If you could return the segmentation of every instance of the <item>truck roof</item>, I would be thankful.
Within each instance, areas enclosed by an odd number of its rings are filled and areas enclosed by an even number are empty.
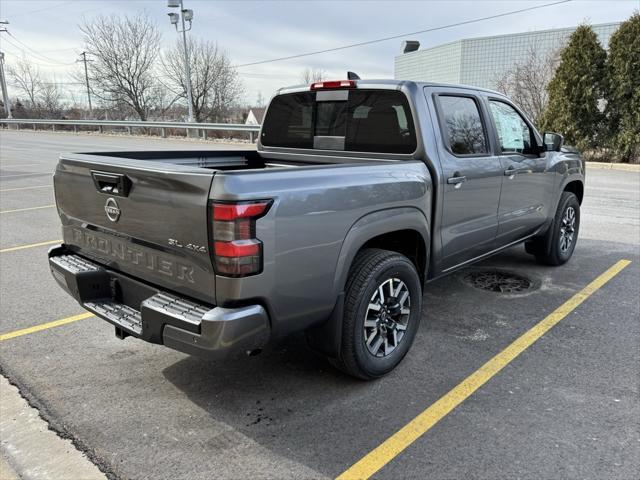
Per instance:
[[[361,86],[367,88],[389,88],[387,89],[397,88],[403,85],[412,84],[418,87],[436,87],[459,88],[486,92],[497,95],[504,96],[504,94],[497,91],[475,86],[460,84],[452,84],[437,82],[419,82],[407,80],[383,79],[371,79],[363,80],[356,80],[358,86]],[[309,84],[299,84],[278,89],[276,94],[279,94],[297,92],[309,90],[310,86]]]

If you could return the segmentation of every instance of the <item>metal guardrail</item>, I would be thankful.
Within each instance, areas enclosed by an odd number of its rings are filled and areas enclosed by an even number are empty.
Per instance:
[[[0,119],[0,123],[8,126],[15,125],[17,130],[22,125],[32,125],[35,131],[37,125],[51,125],[54,132],[57,125],[64,125],[73,126],[76,132],[79,126],[96,126],[102,134],[104,127],[126,128],[131,135],[134,128],[148,128],[159,129],[162,137],[166,137],[167,129],[176,129],[195,130],[204,132],[210,130],[240,132],[248,132],[251,143],[255,140],[255,135],[260,129],[260,125],[233,124],[219,123],[202,123],[180,122],[150,121],[132,121],[110,120],[73,120],[51,119]]]

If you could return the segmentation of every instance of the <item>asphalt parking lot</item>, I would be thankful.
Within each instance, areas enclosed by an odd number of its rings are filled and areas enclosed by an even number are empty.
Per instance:
[[[261,355],[229,362],[209,362],[133,339],[117,340],[111,325],[93,317],[0,340],[0,369],[59,434],[69,437],[111,478],[195,479],[226,478],[332,478],[340,475],[431,406],[501,352],[568,301],[579,297],[580,302],[564,313],[557,324],[426,430],[374,473],[374,478],[638,478],[640,459],[640,172],[588,169],[580,238],[573,259],[562,268],[541,267],[519,246],[468,269],[428,285],[425,296],[423,320],[414,347],[398,369],[378,382],[358,382],[336,371],[325,360],[306,349],[303,338],[289,338]],[[59,152],[128,149],[202,149],[203,143],[128,137],[1,131],[0,136],[0,336],[84,313],[56,284],[49,273],[46,257],[47,245],[61,238],[50,179]],[[468,274],[484,269],[516,272],[532,281],[532,288],[510,295],[480,290],[467,283]],[[575,295],[623,259],[631,262],[584,298]],[[208,143],[205,148],[231,148]]]

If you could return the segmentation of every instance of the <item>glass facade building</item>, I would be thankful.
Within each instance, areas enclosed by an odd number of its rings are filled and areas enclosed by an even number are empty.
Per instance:
[[[466,39],[402,54],[395,58],[395,78],[402,80],[427,81],[471,85],[491,89],[495,89],[499,79],[514,65],[523,62],[530,50],[534,48],[543,56],[549,54],[563,46],[576,27]],[[607,48],[610,37],[621,23],[606,23],[592,26],[603,47]]]

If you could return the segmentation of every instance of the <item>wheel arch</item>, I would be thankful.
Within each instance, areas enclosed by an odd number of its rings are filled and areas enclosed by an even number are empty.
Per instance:
[[[334,289],[337,294],[344,289],[350,268],[358,252],[365,248],[379,248],[398,252],[408,257],[414,263],[423,283],[428,272],[430,236],[427,218],[419,209],[410,207],[394,208],[373,212],[359,219],[351,228],[346,236],[341,249],[334,279]]]
[[[563,191],[567,191],[575,194],[577,198],[580,205],[581,205],[584,197],[584,183],[580,180],[574,179],[576,180],[571,180],[567,182],[564,186]]]
[[[311,347],[330,357],[337,357],[340,349],[344,296],[344,290],[350,269],[357,254],[364,248],[375,247],[399,252],[411,259],[416,267],[423,285],[428,274],[430,235],[428,221],[423,212],[414,207],[402,207],[376,211],[362,217],[353,224],[346,236],[341,249],[334,278],[334,289],[336,304],[328,321],[308,331],[307,336]]]
[[[405,229],[384,233],[376,236],[364,243],[356,253],[368,248],[375,248],[387,250],[399,253],[410,259],[418,273],[422,286],[424,286],[427,270],[427,248],[424,237],[416,229]]]

